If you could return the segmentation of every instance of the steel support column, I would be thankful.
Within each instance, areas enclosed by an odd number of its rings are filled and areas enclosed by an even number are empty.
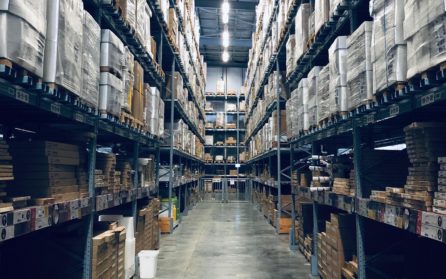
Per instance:
[[[173,133],[174,113],[174,101],[175,103],[174,94],[174,81],[175,63],[175,59],[172,60],[171,82],[170,109],[170,122],[171,124],[169,130],[170,134],[170,138],[169,161],[169,187],[168,191],[169,207],[168,215],[170,222],[170,233],[171,233],[173,229],[172,210],[172,202],[173,178],[174,180],[173,173],[173,155],[174,137]]]
[[[277,129],[276,127],[277,132],[276,137],[277,135],[277,171],[278,175],[277,179],[278,199],[278,203],[277,205],[278,209],[277,224],[276,228],[277,232],[280,232],[280,223],[282,207],[281,198],[281,148],[280,139],[281,139],[280,135],[281,131],[280,127],[281,125],[280,102],[280,93],[279,80],[280,82],[279,75],[279,62],[277,58],[276,63],[276,99],[277,123],[276,121]]]
[[[356,198],[363,198],[363,192],[362,183],[361,179],[363,174],[363,167],[361,139],[361,130],[357,123],[355,119],[353,122],[353,133],[354,161],[356,189]],[[358,279],[366,279],[366,267],[365,252],[364,243],[365,239],[364,234],[365,232],[364,221],[363,217],[356,214],[356,229],[357,247],[358,269]]]
[[[290,249],[294,251],[297,250],[296,236],[295,232],[296,226],[296,222],[295,201],[295,188],[292,182],[292,174],[294,165],[293,156],[294,150],[292,144],[290,147],[290,180],[291,190],[292,206],[291,211],[292,225],[292,229],[290,233]]]
[[[92,255],[92,249],[93,227],[96,209],[95,180],[95,175],[94,175],[96,163],[96,149],[97,141],[96,136],[94,138],[90,139],[88,147],[89,148],[88,161],[88,186],[89,194],[92,199],[92,213],[87,216],[85,221],[86,223],[86,234],[84,254],[83,261],[83,279],[91,279],[92,275],[91,263]]]
[[[319,278],[318,269],[318,257],[317,259],[318,251],[318,239],[317,237],[319,232],[318,221],[318,206],[316,202],[313,202],[313,246],[311,260],[311,274],[309,275]],[[316,155],[319,154],[319,146],[313,143],[312,146],[312,155]]]

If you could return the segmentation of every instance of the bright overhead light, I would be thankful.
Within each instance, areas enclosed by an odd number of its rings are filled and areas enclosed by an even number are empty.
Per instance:
[[[222,15],[222,23],[224,24],[228,24],[229,20],[229,14],[226,13]]]
[[[222,36],[222,43],[223,47],[227,48],[228,46],[229,48],[230,40],[230,35],[228,30],[227,29],[223,31]]]
[[[222,61],[226,63],[227,62],[228,62],[230,57],[228,52],[226,51],[228,50],[224,50],[222,54]]]
[[[221,10],[222,8],[222,14],[228,14],[230,10],[230,5],[228,1],[226,0],[222,3]]]

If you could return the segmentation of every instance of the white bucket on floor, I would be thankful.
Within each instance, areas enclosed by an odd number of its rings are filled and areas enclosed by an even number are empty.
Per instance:
[[[157,259],[159,252],[158,250],[143,250],[138,253],[139,263],[140,279],[150,279],[155,277],[156,276],[157,264]]]

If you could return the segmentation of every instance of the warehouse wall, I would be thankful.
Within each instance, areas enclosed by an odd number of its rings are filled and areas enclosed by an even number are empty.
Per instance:
[[[217,80],[222,78],[227,79],[227,89],[236,89],[238,93],[244,81],[244,75],[247,69],[243,68],[221,67],[211,67],[207,69],[207,75],[206,92],[216,92],[216,84]]]

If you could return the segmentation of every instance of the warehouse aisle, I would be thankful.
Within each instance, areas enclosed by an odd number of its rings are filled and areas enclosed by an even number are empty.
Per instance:
[[[310,271],[310,266],[299,252],[290,252],[288,245],[288,235],[278,236],[260,213],[250,203],[230,203],[226,204],[207,202],[203,202],[189,212],[189,216],[184,217],[178,229],[171,235],[163,236],[161,242],[161,250],[158,261],[158,273],[156,278],[163,279],[176,279],[183,278],[192,279],[211,278],[215,279],[236,278],[276,279],[281,278],[307,278]]]

